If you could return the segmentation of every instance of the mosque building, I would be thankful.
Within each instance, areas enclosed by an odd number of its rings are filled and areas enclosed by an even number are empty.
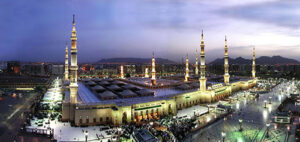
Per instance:
[[[68,64],[68,49],[66,46],[65,79],[67,86],[64,87],[64,99],[62,105],[62,121],[67,121],[76,126],[98,125],[100,124],[104,125],[108,124],[113,125],[118,125],[133,122],[138,122],[143,120],[158,119],[162,116],[169,115],[176,115],[178,110],[204,103],[212,103],[226,97],[230,96],[232,92],[248,89],[252,87],[256,84],[255,71],[255,51],[253,51],[253,60],[252,79],[233,82],[229,82],[227,38],[225,38],[224,84],[222,83],[209,86],[206,85],[207,80],[206,75],[204,36],[202,31],[201,37],[200,52],[200,71],[199,80],[200,86],[196,89],[185,91],[173,89],[172,87],[166,88],[160,88],[157,82],[160,78],[156,77],[155,61],[154,52],[152,56],[151,77],[150,79],[148,75],[148,68],[146,68],[145,75],[142,79],[151,80],[151,88],[133,81],[129,81],[124,77],[123,64],[120,68],[121,72],[120,78],[114,79],[102,79],[98,78],[90,79],[84,79],[80,81],[77,81],[77,72],[78,68],[77,63],[77,38],[75,26],[75,16],[73,16],[73,27],[71,37],[71,61],[70,69]],[[186,60],[186,73],[185,77],[187,81],[189,76],[188,67],[188,57]],[[196,57],[196,75],[198,71],[198,54]],[[70,70],[70,74],[67,73]]]

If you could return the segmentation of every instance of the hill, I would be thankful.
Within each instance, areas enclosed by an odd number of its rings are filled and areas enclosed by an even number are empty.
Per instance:
[[[136,64],[151,64],[152,58],[110,58],[106,59],[102,59],[95,63],[106,64],[115,64],[119,63]],[[156,63],[161,64],[175,64],[177,63],[168,59],[160,58],[156,58]]]
[[[256,58],[256,64],[267,65],[273,65],[278,64],[282,65],[291,64],[300,64],[300,62],[294,59],[287,58],[279,56],[271,56],[273,57],[266,56],[262,56],[258,58]],[[251,59],[247,59],[240,57],[234,59],[233,58],[229,58],[229,63],[232,64],[252,64],[252,60]],[[224,58],[221,59],[219,58],[209,63],[210,64],[224,64]]]

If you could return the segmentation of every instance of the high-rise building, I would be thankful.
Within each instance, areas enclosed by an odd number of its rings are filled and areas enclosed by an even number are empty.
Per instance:
[[[69,69],[68,56],[68,46],[66,43],[65,57],[65,71],[64,76],[65,74],[65,79],[63,80],[68,81],[69,77]]]
[[[205,53],[204,49],[205,45],[204,44],[203,32],[202,30],[201,39],[201,43],[200,48],[201,46],[200,61],[200,76],[199,80],[200,84],[200,91],[206,91],[206,82],[207,80],[205,76],[205,67],[206,69],[205,62]]]
[[[225,46],[224,61],[224,84],[227,85],[229,84],[229,77],[230,79],[229,70],[228,55],[228,54],[227,39],[225,35]]]
[[[185,79],[185,80],[183,81],[188,82],[189,76],[189,65],[188,54],[186,57],[186,66]]]
[[[152,65],[152,75],[151,79],[152,85],[156,85],[156,76],[155,63],[154,53],[153,51]]]

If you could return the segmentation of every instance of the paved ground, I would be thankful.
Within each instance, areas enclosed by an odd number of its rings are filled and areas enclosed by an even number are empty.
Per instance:
[[[236,113],[229,116],[224,120],[220,120],[209,126],[196,132],[192,135],[187,138],[186,141],[192,141],[199,142],[197,141],[206,142],[213,142],[222,141],[221,133],[224,132],[226,133],[225,140],[227,142],[248,142],[257,141],[259,142],[265,140],[265,141],[284,142],[288,137],[287,128],[285,125],[281,126],[276,126],[275,130],[275,124],[271,124],[269,133],[270,137],[265,139],[266,133],[266,123],[271,120],[271,113],[273,113],[274,109],[277,108],[285,96],[280,99],[276,96],[282,89],[286,87],[285,84],[281,84],[273,89],[270,93],[265,94],[261,95],[258,100],[249,100],[238,93],[234,95],[240,95],[239,100],[234,106],[237,110]],[[267,108],[264,108],[264,100],[268,100],[269,96],[272,96],[272,104],[267,104]],[[240,126],[239,121],[240,117],[243,120],[242,125],[243,131],[239,131]],[[289,141],[293,141],[293,135],[291,135]],[[289,92],[285,92],[285,94],[289,94]]]
[[[8,142],[16,140],[17,142],[30,141],[38,141],[40,142],[49,141],[47,138],[43,137],[36,136],[30,135],[24,135],[19,133],[19,129],[21,125],[22,123],[23,125],[22,117],[22,113],[29,109],[33,99],[34,99],[37,94],[35,93],[29,93],[23,95],[22,98],[13,98],[10,96],[4,96],[3,99],[0,104],[0,115],[1,113],[0,119],[1,123],[0,124],[0,142]]]

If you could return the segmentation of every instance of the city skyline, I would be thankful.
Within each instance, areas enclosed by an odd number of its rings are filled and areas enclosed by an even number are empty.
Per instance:
[[[180,1],[155,2],[130,0],[125,2],[119,1],[107,1],[99,3],[89,1],[85,3],[78,1],[68,1],[64,2],[52,1],[43,3],[33,0],[26,2],[12,3],[8,1],[1,1],[1,12],[0,16],[5,22],[0,23],[0,30],[7,34],[0,34],[1,49],[0,60],[42,61],[63,62],[64,58],[65,42],[69,42],[72,14],[75,14],[79,22],[77,22],[78,40],[79,41],[78,48],[79,52],[78,57],[81,62],[94,62],[104,58],[119,57],[135,57],[139,58],[144,57],[151,58],[151,53],[154,51],[157,57],[164,58],[179,62],[187,53],[191,55],[190,60],[194,61],[195,49],[200,50],[201,30],[204,29],[204,38],[206,45],[206,51],[207,61],[209,62],[215,59],[224,57],[224,39],[226,34],[228,41],[228,47],[229,57],[234,58],[241,56],[245,58],[251,59],[253,45],[256,49],[257,57],[279,55],[299,60],[298,55],[300,51],[298,47],[300,43],[297,39],[299,26],[296,19],[298,15],[296,1],[245,1],[241,2],[233,0],[229,1],[225,4],[220,1],[216,2],[202,1],[201,2],[193,1],[186,2]]]

